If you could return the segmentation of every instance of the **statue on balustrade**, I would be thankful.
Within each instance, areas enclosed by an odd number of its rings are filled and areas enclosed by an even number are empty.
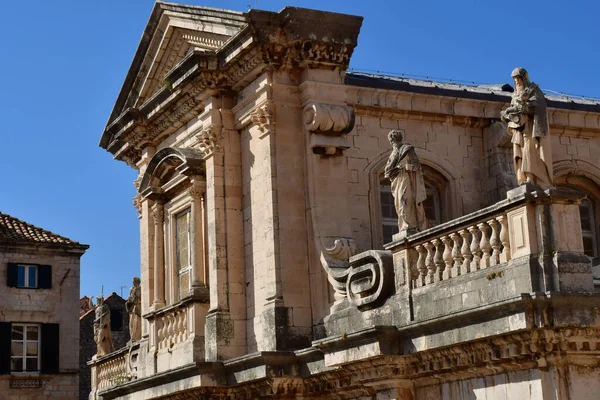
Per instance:
[[[130,293],[125,305],[126,309],[129,314],[129,322],[130,334],[131,342],[133,342],[141,340],[141,289],[140,285],[141,281],[139,277],[133,277],[133,285],[130,289]]]
[[[95,312],[94,327],[94,338],[97,345],[97,351],[96,356],[104,356],[114,351],[111,335],[110,312],[109,307],[105,304],[102,295],[97,300],[97,304]]]
[[[516,68],[511,72],[515,87],[510,106],[501,112],[501,120],[508,124],[508,133],[512,136],[514,165],[518,183],[521,185],[529,183],[545,189],[553,187],[552,157],[550,143],[550,136],[546,101],[543,93],[536,83],[530,82],[527,71],[523,68]]]
[[[406,235],[427,229],[430,225],[426,217],[423,204],[427,197],[421,165],[413,146],[409,144],[402,143],[403,139],[403,133],[399,130],[391,130],[388,135],[388,139],[391,144],[393,149],[388,159],[384,172],[384,176],[390,179],[392,192],[394,199],[395,208],[398,216],[398,226],[401,234]]]

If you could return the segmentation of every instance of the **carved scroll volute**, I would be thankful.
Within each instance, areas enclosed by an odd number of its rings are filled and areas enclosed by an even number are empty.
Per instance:
[[[350,147],[348,142],[346,136],[354,127],[355,117],[354,111],[351,107],[344,105],[338,105],[315,103],[310,103],[304,107],[303,116],[303,121],[305,128],[312,133],[310,140],[310,147],[315,154],[323,154],[328,155],[341,154],[341,150],[344,150]]]
[[[394,272],[392,252],[379,250],[369,250],[355,256],[350,259],[350,270],[347,278],[346,289],[348,299],[351,304],[362,310],[378,306],[384,302],[392,293],[394,288]]]
[[[340,308],[347,295],[346,288],[346,283],[349,272],[349,260],[355,253],[356,247],[353,239],[343,238],[335,239],[332,247],[324,247],[324,250],[321,254],[321,263],[328,275],[328,279],[334,290],[334,297],[335,301],[332,310]]]

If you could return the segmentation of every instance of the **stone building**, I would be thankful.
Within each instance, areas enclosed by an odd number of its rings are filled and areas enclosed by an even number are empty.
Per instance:
[[[78,399],[78,380],[79,332],[77,324],[79,304],[80,258],[89,247],[17,219],[0,212],[0,398],[8,400]]]
[[[95,307],[91,306],[79,319],[80,338],[79,353],[79,400],[88,400],[91,389],[91,369],[88,363],[96,353],[97,345],[94,339],[94,329]],[[115,351],[125,348],[130,339],[129,328],[129,315],[125,308],[125,300],[114,292],[104,299],[104,304],[106,304],[111,312],[110,316],[111,324],[111,336]],[[91,303],[91,300],[85,296],[80,300],[82,304]]]
[[[99,145],[139,172],[134,203],[140,215],[143,337],[127,350],[92,364],[92,399],[244,399],[267,398],[359,399],[590,399],[600,388],[599,296],[594,293],[592,264],[597,264],[600,196],[600,102],[547,96],[556,189],[531,192],[518,187],[512,171],[511,140],[499,118],[511,99],[511,85],[471,86],[347,72],[362,22],[362,17],[288,7],[277,13],[255,10],[246,13],[156,2]],[[421,161],[427,195],[424,209],[433,228],[402,238],[394,237],[396,221],[390,187],[382,173],[391,148],[386,136],[391,129],[401,130]]]

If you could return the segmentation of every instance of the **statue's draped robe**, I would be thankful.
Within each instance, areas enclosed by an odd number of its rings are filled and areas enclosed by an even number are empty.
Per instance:
[[[398,215],[398,225],[400,230],[405,230],[411,228],[415,228],[419,231],[425,230],[429,227],[429,223],[425,215],[423,204],[427,196],[423,178],[422,170],[415,151],[412,145],[405,144],[397,148],[395,147],[390,156],[386,165],[384,173],[386,177],[390,179],[392,192],[394,199],[396,211]]]
[[[138,286],[134,286],[130,289],[130,293],[126,303],[126,308],[129,314],[130,337],[132,341],[137,341],[141,340],[141,288]]]
[[[102,304],[97,307],[95,311],[94,330],[95,340],[97,344],[97,356],[102,356],[111,353],[114,349],[111,336],[110,315],[110,310],[106,304]]]
[[[531,173],[534,177],[533,183],[546,189],[553,186],[553,180],[552,159],[546,101],[540,88],[535,83],[530,83],[522,92],[514,94],[510,106],[519,105],[523,110],[518,123],[509,123],[508,131],[512,134],[513,152],[513,161],[519,185],[526,181],[526,173]],[[525,95],[527,100],[522,100]]]

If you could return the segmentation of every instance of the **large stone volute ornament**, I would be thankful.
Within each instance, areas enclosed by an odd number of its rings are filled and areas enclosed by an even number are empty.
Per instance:
[[[391,251],[369,250],[350,258],[350,266],[346,284],[347,297],[350,303],[360,309],[366,309],[374,307],[381,304],[388,296],[392,294],[394,286],[394,277],[393,260]]]
[[[371,308],[380,304],[392,294],[394,283],[394,275],[392,253],[389,251],[371,250],[355,255],[356,246],[353,239],[343,238],[334,239],[333,247],[326,247],[321,256],[321,262],[328,275],[328,279],[335,291],[334,296],[335,301],[332,307],[332,311],[338,311],[351,305],[361,310]]]
[[[530,82],[528,72],[523,68],[516,68],[511,72],[515,87],[510,106],[501,112],[501,120],[509,125],[507,130],[513,145],[513,159],[515,171],[519,185],[531,186],[546,189],[553,187],[553,174],[551,144],[546,102],[543,92],[536,83]]]
[[[304,107],[303,114],[303,122],[305,129],[311,133],[310,140],[310,147],[315,154],[328,155],[335,155],[350,147],[346,135],[354,128],[355,118],[354,110],[350,106],[316,103],[309,103]]]
[[[312,132],[332,132],[338,134],[344,134],[350,132],[354,125],[355,116],[354,111],[351,107],[343,105],[335,105],[316,103],[311,103],[304,108],[303,117],[305,127]]]

